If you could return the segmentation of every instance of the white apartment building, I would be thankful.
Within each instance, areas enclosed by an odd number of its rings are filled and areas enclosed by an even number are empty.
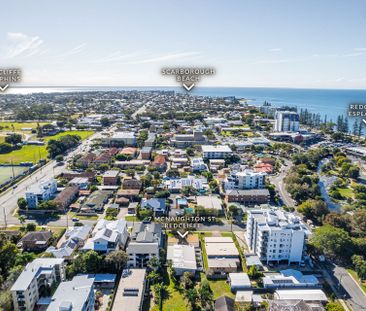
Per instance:
[[[299,116],[298,113],[291,111],[276,111],[275,116],[275,131],[280,132],[297,132],[299,129],[300,124],[299,120]]]
[[[66,278],[64,259],[60,258],[38,258],[29,263],[28,263],[12,287],[11,290],[14,308],[15,311],[33,311],[37,302],[39,299],[41,294],[45,287],[49,287],[56,282],[64,281]]]
[[[253,210],[248,212],[247,227],[246,237],[249,248],[254,253],[263,261],[267,262],[281,262],[286,261],[288,264],[293,263],[298,263],[302,261],[304,247],[306,238],[310,233],[306,226],[301,222],[300,218],[292,214],[277,210],[264,209],[262,210]]]
[[[247,189],[256,189],[264,187],[265,177],[267,174],[263,172],[255,172],[249,169],[246,169],[242,171],[234,171],[228,176],[224,182],[224,190],[232,190],[236,189],[240,190]]]
[[[25,198],[27,202],[28,206],[28,208],[35,208],[43,201],[47,201],[53,198],[53,197],[57,190],[57,184],[55,180],[56,179],[49,179],[49,180],[31,185],[25,194]]]
[[[232,155],[233,153],[230,147],[226,145],[203,145],[202,148],[203,158],[206,159],[223,159]]]

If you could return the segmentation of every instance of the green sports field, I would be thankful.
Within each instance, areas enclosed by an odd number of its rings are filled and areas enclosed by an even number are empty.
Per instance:
[[[22,173],[28,170],[28,167],[20,166],[14,166],[13,168],[9,166],[5,167],[6,166],[0,166],[0,185],[11,179],[13,176],[13,171],[14,169],[14,176],[17,176]]]
[[[67,132],[63,132],[53,136],[49,136],[44,138],[46,144],[42,146],[30,145],[24,145],[21,149],[12,151],[12,152],[5,154],[0,154],[0,163],[9,163],[18,164],[22,162],[31,162],[35,163],[42,159],[46,159],[48,155],[46,148],[47,142],[51,139],[57,139],[63,136],[68,135],[79,135],[83,141],[94,133],[93,131],[69,131]]]
[[[0,121],[0,130],[3,131],[21,131],[22,128],[29,128],[36,129],[37,127],[37,123],[35,122],[16,122]],[[49,123],[41,122],[40,121],[39,125],[42,126]]]

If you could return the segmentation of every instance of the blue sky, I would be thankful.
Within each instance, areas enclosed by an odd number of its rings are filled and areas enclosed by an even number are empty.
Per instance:
[[[200,86],[246,86],[324,88],[366,88],[366,0],[250,0],[223,1],[209,0],[154,0],[127,1],[115,0],[65,0],[61,1],[39,0],[2,1],[0,36],[0,65],[4,67],[15,66],[23,69],[23,84],[44,86],[55,85],[88,86],[152,86],[175,85],[172,77],[162,77],[159,70],[165,66],[209,66],[217,68],[217,75],[205,78]]]

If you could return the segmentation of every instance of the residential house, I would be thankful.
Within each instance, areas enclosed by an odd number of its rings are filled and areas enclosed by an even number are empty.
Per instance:
[[[151,158],[152,151],[152,147],[150,147],[146,146],[142,148],[140,153],[141,157],[141,159],[146,160],[150,160]],[[145,142],[146,144],[146,141]]]
[[[177,193],[181,192],[184,187],[191,187],[195,189],[200,192],[203,192],[208,189],[208,185],[207,180],[206,178],[198,178],[194,176],[187,176],[186,178],[172,179],[165,180],[164,183],[168,191],[172,193]]]
[[[96,158],[96,154],[92,153],[88,153],[77,159],[76,164],[77,166],[85,168],[91,167],[94,162],[94,161]]]
[[[174,245],[169,245],[167,251],[167,260],[172,261],[172,266],[178,276],[183,275],[184,272],[188,272],[192,274],[195,274],[197,270],[197,265],[195,247],[192,245],[181,245],[176,244]]]
[[[105,151],[101,153],[95,158],[94,163],[97,166],[101,166],[99,165],[105,164],[109,165],[111,163],[112,159],[113,156],[110,154],[108,150]]]
[[[68,185],[71,186],[77,186],[80,190],[84,190],[88,189],[90,185],[90,182],[89,178],[85,177],[75,177],[69,181]]]
[[[221,201],[220,197],[212,195],[208,195],[210,196],[196,196],[195,198],[197,206],[203,207],[205,211],[205,214],[211,214],[217,216],[223,213],[222,201]]]
[[[36,231],[32,232],[29,232],[24,235],[20,240],[17,245],[22,248],[23,251],[33,252],[37,252],[44,251],[48,246],[51,242],[52,238],[52,232],[50,231]]]
[[[89,235],[92,228],[88,225],[83,225],[85,226],[71,227],[66,231],[64,236],[65,240],[58,248],[51,246],[45,251],[48,253],[52,253],[54,257],[59,258],[71,259],[72,253],[80,247],[84,246],[85,241]]]
[[[141,207],[141,209],[149,209],[153,211],[154,213],[154,215],[159,216],[163,215],[167,213],[167,209],[166,202],[165,198],[153,198],[149,199],[143,198],[140,205]]]
[[[135,158],[137,154],[138,149],[133,147],[126,147],[122,149],[119,153],[119,154],[127,156],[131,158]]]
[[[95,296],[93,283],[95,279],[87,277],[89,275],[80,275],[72,277],[74,278],[70,281],[65,281],[60,283],[52,296],[51,301],[46,311],[70,311],[74,310],[83,311],[94,311]]]
[[[235,303],[234,299],[231,298],[227,296],[222,296],[215,300],[215,311],[234,311],[235,309],[234,307]]]
[[[240,259],[238,250],[235,245],[231,237],[205,237],[205,247],[207,256],[208,268],[206,272],[209,277],[214,278],[226,278],[227,273],[232,273],[237,272],[238,268],[240,264]]]
[[[102,253],[108,253],[115,250],[120,249],[124,249],[128,238],[127,223],[123,220],[119,220],[109,221],[104,219],[100,219],[97,223],[93,231],[92,230],[91,238],[88,239],[82,249],[84,251],[93,250]]]
[[[305,275],[300,271],[292,269],[285,270],[281,270],[280,273],[272,274],[266,274],[262,279],[263,283],[263,287],[268,289],[293,288],[320,288],[321,286],[318,280],[314,275],[308,274]]]
[[[251,282],[249,278],[247,273],[244,273],[240,272],[238,273],[229,273],[228,277],[228,281],[232,292],[235,292],[239,290],[246,290],[251,289]]]
[[[122,184],[122,188],[125,189],[136,189],[140,190],[142,186],[142,181],[139,180],[131,177],[125,177],[123,180]]]
[[[81,210],[85,212],[99,212],[103,211],[105,205],[112,194],[112,192],[110,191],[102,190],[99,190],[95,191],[88,197],[86,201],[82,206]]]
[[[163,155],[159,154],[155,156],[154,160],[151,165],[159,171],[163,172],[164,170],[165,172],[167,168],[167,164],[166,157]]]
[[[205,171],[207,170],[207,166],[202,158],[198,157],[191,159],[191,165],[192,171]]]
[[[117,170],[109,170],[105,172],[104,173],[102,176],[102,184],[106,186],[114,186],[119,184],[119,179],[120,181],[119,175],[119,171]]]

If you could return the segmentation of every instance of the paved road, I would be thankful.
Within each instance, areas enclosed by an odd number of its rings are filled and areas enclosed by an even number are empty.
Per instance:
[[[335,287],[338,298],[344,299],[347,303],[350,308],[355,311],[359,311],[366,310],[366,295],[358,285],[354,279],[348,274],[347,270],[342,267],[338,266],[334,264],[329,264],[325,267],[327,271],[332,278],[334,287]]]
[[[135,121],[136,119],[136,117],[140,114],[144,113],[146,110],[146,105],[143,105],[143,106],[139,108],[136,112],[131,115],[131,116]]]
[[[25,193],[30,186],[41,181],[45,181],[48,179],[58,175],[66,170],[66,164],[58,166],[54,160],[50,160],[46,165],[36,171],[32,174],[26,177],[18,183],[16,189],[9,189],[1,194],[0,195],[0,225],[3,226],[5,225],[5,217],[6,219],[7,225],[18,224],[20,223],[18,219],[12,215],[14,210],[17,206],[17,201],[19,197],[24,197]],[[89,150],[92,140],[100,137],[101,133],[96,133],[83,142],[74,150],[69,153],[65,158],[65,162],[70,159],[75,155]],[[66,223],[66,216],[63,215],[59,220],[50,223],[49,225],[60,225]]]
[[[285,165],[282,166],[280,171],[277,175],[273,176],[270,176],[269,179],[275,186],[278,193],[279,193],[282,200],[285,205],[289,207],[294,207],[295,203],[286,189],[285,184],[283,180],[286,176],[293,165],[291,161],[284,159]]]

